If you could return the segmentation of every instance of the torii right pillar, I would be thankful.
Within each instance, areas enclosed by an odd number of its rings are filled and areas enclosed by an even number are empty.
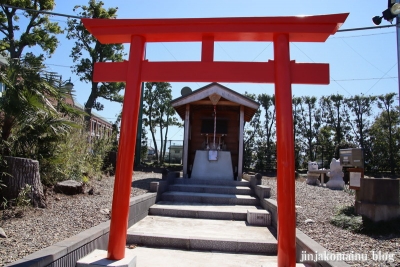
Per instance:
[[[292,107],[291,72],[289,48],[289,35],[280,33],[274,35],[274,40],[275,84],[276,129],[277,131],[277,191],[278,213],[278,260],[279,266],[295,266],[296,259],[293,255],[293,251],[296,251],[296,240],[295,236],[296,226],[295,207],[295,183],[291,182],[294,178],[295,169],[294,154],[294,141]]]

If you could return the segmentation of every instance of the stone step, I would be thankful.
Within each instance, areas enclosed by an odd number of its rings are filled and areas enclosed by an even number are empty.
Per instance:
[[[237,267],[274,267],[278,266],[277,260],[277,256],[256,255],[248,254],[229,253],[217,252],[191,251],[182,250],[144,247],[135,247],[133,250],[136,257],[136,267],[189,267],[187,266],[194,267],[220,267],[224,266]],[[295,267],[306,266],[303,264],[297,263]]]
[[[203,203],[218,205],[218,204],[237,205],[260,205],[258,198],[251,196],[246,195],[224,194],[207,193],[203,193],[183,192],[170,191],[162,194],[161,196],[161,200],[166,201],[180,202]]]
[[[231,186],[245,186],[249,187],[250,185],[251,184],[247,181],[225,180],[227,179],[192,179],[176,178],[174,181],[175,184],[195,184],[212,185]]]
[[[277,251],[277,241],[271,232],[272,228],[266,227],[249,226],[245,221],[232,221],[167,217],[159,216],[148,216],[128,229],[127,236],[127,244],[137,244],[141,246],[152,247],[173,248],[187,250],[214,251],[240,253],[245,253],[267,255],[276,255]]]
[[[204,193],[228,194],[252,195],[252,190],[250,187],[246,186],[228,186],[214,185],[192,184],[174,184],[169,186],[169,191],[189,192]]]
[[[247,211],[254,211],[265,210],[259,206],[251,205],[217,205],[197,203],[181,202],[177,202],[161,201],[156,204],[150,207],[149,212],[150,215],[166,216],[173,217],[194,218],[209,219],[232,220],[236,220],[247,221]]]

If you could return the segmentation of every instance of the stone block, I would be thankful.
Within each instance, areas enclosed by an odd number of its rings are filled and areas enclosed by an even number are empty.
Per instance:
[[[73,180],[68,180],[60,182],[59,182],[54,186],[54,190],[56,193],[60,193],[68,195],[83,194],[84,192],[83,187],[83,183]]]
[[[366,203],[383,204],[390,205],[400,205],[400,179],[380,178],[362,178],[360,181],[360,192],[359,201]]]
[[[135,267],[136,265],[136,258],[135,251],[130,249],[125,249],[125,256],[123,259],[119,260],[111,260],[107,259],[107,251],[103,250],[96,250],[84,257],[78,260],[76,266],[79,267],[84,267],[88,266],[97,267],[102,267],[106,266],[113,267]]]
[[[193,250],[202,250],[215,251],[232,252],[236,252],[237,250],[237,242],[236,240],[219,238],[217,239],[208,239],[196,237],[191,237],[190,240],[190,249]]]
[[[400,205],[393,205],[381,204],[367,203],[359,201],[356,201],[355,206],[356,212],[360,215],[364,216],[370,219],[375,222],[384,221],[400,218]]]
[[[263,185],[257,185],[255,189],[255,191],[256,195],[260,198],[258,199],[270,198],[270,194],[271,188],[267,186]]]
[[[249,178],[250,187],[254,189],[253,190],[258,186],[256,185],[261,185],[262,183],[262,175],[258,173],[255,175],[250,175]]]
[[[184,236],[177,235],[159,234],[141,233],[137,233],[138,237],[140,234],[140,240],[139,244],[142,244],[146,246],[155,247],[165,247],[181,249],[189,249],[190,244],[189,246],[190,241],[188,237]],[[130,236],[130,234],[127,235]]]
[[[150,185],[150,192],[156,192],[158,191],[159,183],[157,182],[151,182]]]
[[[271,225],[271,216],[269,212],[265,210],[247,210],[247,221],[250,225],[259,226],[267,226]]]
[[[254,240],[249,239],[247,240],[246,239],[238,241],[238,245],[237,252],[240,253],[250,253],[255,254],[272,255],[276,255],[277,253],[277,242],[275,241],[265,241],[265,242]]]

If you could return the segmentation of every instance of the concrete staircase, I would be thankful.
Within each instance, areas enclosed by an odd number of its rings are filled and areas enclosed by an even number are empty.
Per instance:
[[[245,181],[190,179],[176,178],[169,186],[167,191],[160,196],[161,200],[151,207],[148,216],[128,229],[127,245],[139,245],[138,250],[155,250],[160,251],[168,249],[169,253],[175,253],[181,255],[183,251],[211,256],[207,253],[228,253],[232,256],[238,254],[248,254],[256,260],[249,265],[242,263],[236,266],[261,266],[256,264],[272,261],[272,266],[276,265],[277,241],[274,235],[275,229],[270,226],[270,214],[261,207],[259,200],[254,194],[249,182]],[[251,225],[258,224],[262,221],[263,226]],[[256,220],[261,216],[262,220]]]

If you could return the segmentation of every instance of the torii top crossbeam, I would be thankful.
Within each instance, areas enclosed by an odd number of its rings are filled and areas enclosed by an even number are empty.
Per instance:
[[[277,138],[278,236],[278,266],[294,266],[296,260],[295,219],[294,152],[291,83],[310,84],[329,84],[329,64],[304,63],[300,64],[290,60],[289,42],[325,42],[330,35],[334,34],[347,18],[348,14],[334,14],[330,15],[291,17],[224,18],[145,19],[81,19],[84,25],[102,44],[119,43],[130,43],[129,61],[100,63],[95,64],[93,80],[99,82],[127,82],[124,98],[112,208],[108,254],[108,259],[120,259],[124,258],[129,211],[129,203],[132,174],[142,81],[221,82],[240,82],[275,83],[275,97]],[[214,62],[214,41],[272,41],[274,45],[274,60],[266,62]],[[150,62],[144,59],[145,42],[202,42],[201,62]],[[185,130],[185,139],[189,135]],[[185,113],[189,114],[188,106]]]
[[[169,19],[115,19],[111,20],[93,19],[82,19],[85,26],[102,44],[113,43],[131,43],[131,35],[138,35],[144,37],[147,42],[198,42],[202,41],[204,36],[212,36],[215,41],[273,41],[273,36],[278,32],[287,33],[289,36],[289,42],[325,42],[330,35],[335,33],[349,15],[345,14],[324,15],[316,16],[266,17],[218,18],[191,18]]]

